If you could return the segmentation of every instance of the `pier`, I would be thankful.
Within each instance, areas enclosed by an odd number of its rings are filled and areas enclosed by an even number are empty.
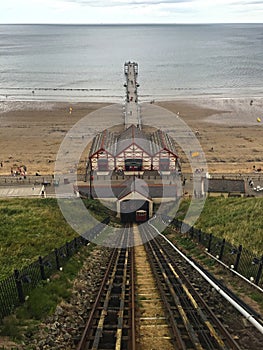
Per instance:
[[[125,119],[125,127],[128,128],[132,125],[134,125],[141,129],[142,122],[140,112],[140,107],[138,103],[138,96],[137,89],[139,85],[137,81],[138,71],[138,64],[134,62],[125,62],[124,69],[124,73],[126,77],[126,81],[124,85],[126,88],[126,99],[124,115]]]

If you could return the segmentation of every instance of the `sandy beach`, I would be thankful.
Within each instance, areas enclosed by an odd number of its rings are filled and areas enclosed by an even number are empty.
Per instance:
[[[33,175],[37,172],[43,175],[53,173],[57,153],[60,145],[69,129],[84,117],[89,124],[89,131],[94,134],[98,131],[123,122],[122,105],[111,105],[107,103],[96,103],[34,102],[25,102],[5,101],[0,103],[0,159],[1,163],[0,175],[7,175],[22,165],[26,165],[28,175]],[[162,107],[174,113],[162,120],[158,115],[153,115],[153,120],[158,127],[172,127],[176,113],[196,133],[206,157],[209,172],[213,173],[217,172],[244,173],[252,172],[254,168],[263,170],[263,143],[262,139],[263,117],[263,98],[255,98],[251,106],[250,99],[238,98],[216,98],[205,97],[163,102],[155,102],[154,106]],[[151,119],[145,115],[145,124],[151,124]],[[144,123],[144,115],[142,111],[142,118]],[[181,151],[180,157],[185,157]],[[261,117],[261,121],[256,120]]]

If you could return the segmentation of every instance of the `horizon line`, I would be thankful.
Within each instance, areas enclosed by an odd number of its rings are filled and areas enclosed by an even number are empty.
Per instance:
[[[47,23],[49,22],[41,23],[22,22],[20,23],[0,23],[0,25],[70,25],[95,26],[114,25],[118,26],[145,25],[210,25],[237,24],[253,24],[262,25],[263,23],[263,22],[181,22],[183,23],[169,22],[165,23],[161,22],[153,22],[145,23],[141,22],[135,23],[86,23],[59,23],[53,22]]]

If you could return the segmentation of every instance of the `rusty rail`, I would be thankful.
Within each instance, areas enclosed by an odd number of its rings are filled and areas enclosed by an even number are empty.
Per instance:
[[[225,349],[240,350],[239,346],[205,302],[201,296],[187,279],[184,275],[184,271],[181,271],[170,255],[163,242],[158,238],[152,239],[156,233],[152,234],[152,228],[143,225],[141,228],[141,234],[147,236],[148,240],[146,247],[153,272],[156,278],[161,295],[167,310],[167,317],[170,321],[173,335],[177,343],[178,349],[209,349],[213,350],[220,349]]]
[[[133,248],[115,248],[112,253],[110,261],[99,291],[91,311],[80,342],[76,350],[99,349],[120,349],[135,350],[135,327],[134,274],[134,253]],[[124,231],[123,240],[129,240],[132,233],[131,227],[127,227]],[[125,242],[123,241],[121,246],[125,247]]]

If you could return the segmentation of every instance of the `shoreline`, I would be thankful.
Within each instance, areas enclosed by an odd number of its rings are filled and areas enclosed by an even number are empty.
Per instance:
[[[44,175],[53,174],[56,157],[59,147],[68,130],[85,116],[88,116],[89,127],[95,130],[108,128],[112,117],[112,125],[122,124],[122,103],[94,102],[34,101],[9,101],[0,102],[0,161],[4,164],[0,169],[0,175],[10,175],[11,167],[26,165],[28,170],[28,175],[33,175],[38,172]],[[250,105],[250,98],[230,97],[225,98],[221,97],[214,98],[203,96],[198,98],[190,97],[183,99],[179,97],[174,100],[166,101],[156,100],[153,104],[141,103],[144,109],[159,107],[165,108],[171,115],[165,116],[165,122],[164,126],[168,129],[175,126],[175,118],[178,112],[181,119],[194,131],[198,130],[198,139],[206,156],[209,172],[214,173],[252,173],[254,168],[263,168],[263,146],[262,142],[263,112],[263,97],[253,99],[253,106]],[[104,115],[107,111],[100,109],[107,106],[112,110],[105,125],[106,119]],[[160,116],[154,115],[152,124],[160,122]],[[257,121],[258,116],[262,118],[262,123]],[[71,106],[72,114],[68,113]],[[184,153],[179,155],[184,159]],[[152,118],[148,118],[149,125]],[[147,116],[145,120],[147,125]]]
[[[28,97],[20,98],[18,96],[9,94],[6,98],[6,94],[0,93],[0,103],[11,102],[36,102],[59,103],[120,103],[124,101],[124,95],[122,94],[115,96],[110,95],[94,96],[83,96],[83,97],[68,95],[60,96],[60,95],[50,98],[54,95],[45,96],[47,95],[29,95]],[[199,94],[194,94],[190,95],[186,93],[181,95],[168,94],[155,96],[151,94],[139,94],[139,103],[147,103],[154,99],[157,102],[164,102],[186,100],[200,100],[205,98],[212,99],[226,100],[231,99],[235,100],[244,99],[263,99],[263,92],[252,93],[254,92],[248,92],[240,94],[236,94],[212,93],[205,93],[203,92]]]

